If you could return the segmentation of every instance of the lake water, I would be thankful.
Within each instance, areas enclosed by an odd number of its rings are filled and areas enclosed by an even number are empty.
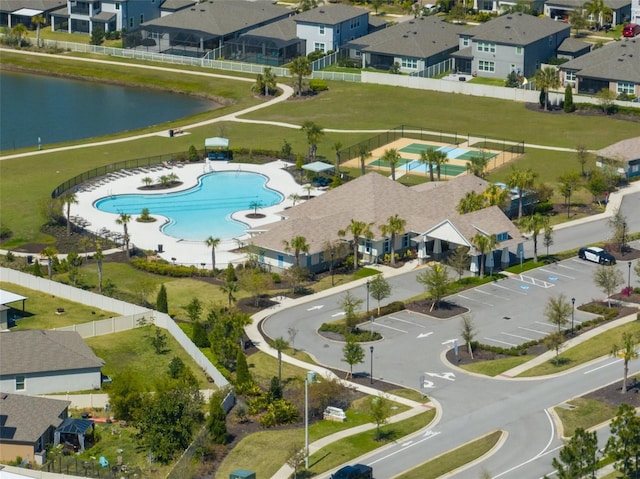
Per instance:
[[[240,210],[273,206],[283,201],[283,195],[265,186],[268,178],[258,173],[236,171],[238,172],[218,172],[205,175],[200,178],[197,186],[187,190],[173,193],[116,195],[98,200],[95,204],[95,208],[109,213],[139,215],[143,208],[147,208],[152,216],[157,215],[165,216],[169,221],[161,228],[164,233],[175,238],[198,241],[204,241],[210,236],[228,239],[244,235],[247,225],[231,218],[231,214]]]
[[[182,118],[217,108],[216,103],[183,95],[138,88],[126,87],[38,75],[0,71],[0,151],[4,152],[12,149],[38,146],[38,137],[43,145],[84,139],[147,127]]]

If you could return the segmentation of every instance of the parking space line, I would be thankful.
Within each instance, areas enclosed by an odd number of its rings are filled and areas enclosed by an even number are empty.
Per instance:
[[[537,333],[545,336],[549,333],[541,331],[540,331],[533,329],[519,326],[518,329],[522,329],[526,331]]]
[[[501,334],[517,338],[525,340],[532,341],[536,339],[523,336],[521,336],[509,333],[502,332]]]
[[[547,289],[555,286],[554,284],[543,280],[537,279],[531,276],[528,276],[521,274],[518,275],[513,277],[515,278],[519,277],[522,282]]]
[[[579,271],[578,269],[567,266],[563,264],[556,264],[557,267],[568,269],[574,271]]]
[[[527,295],[527,293],[526,293],[512,289],[502,285],[498,284],[494,284],[493,286],[497,288],[501,288],[506,290],[512,293],[516,293],[522,295]]]
[[[511,301],[511,299],[495,294],[479,289],[474,290],[481,293],[482,293],[486,295],[493,296],[507,301]]]
[[[555,275],[560,276],[571,279],[577,279],[574,277],[570,276],[561,274],[554,271],[552,271],[542,268],[539,269],[542,271],[544,271]]]
[[[549,324],[551,323],[546,323],[538,321],[535,321],[536,324],[539,324],[545,326],[550,327],[554,329],[557,329],[558,327],[557,325]],[[563,327],[559,328],[562,329],[567,329],[569,328]]]
[[[391,316],[388,316],[389,319],[395,320],[401,322],[402,322],[416,326],[424,329],[426,326],[421,324],[410,321],[395,317]]]
[[[470,301],[475,302],[493,307],[494,305],[490,303],[488,303],[470,298],[466,296],[459,294],[458,295],[458,296],[464,299],[466,299]]]
[[[511,347],[515,347],[519,345],[511,343],[510,343],[503,341],[498,340],[486,337],[483,339],[490,341],[492,341],[498,343],[507,345]]]
[[[378,326],[393,330],[403,333],[407,334],[409,332],[407,331],[406,331],[386,325],[382,323],[378,322],[379,323],[373,323],[376,324]]]

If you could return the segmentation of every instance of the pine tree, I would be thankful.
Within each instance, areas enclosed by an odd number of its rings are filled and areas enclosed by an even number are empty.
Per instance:
[[[236,385],[241,388],[252,383],[252,379],[248,367],[245,354],[240,350],[238,350],[236,361]]]
[[[211,396],[209,404],[209,416],[207,419],[207,427],[211,440],[216,444],[226,444],[228,437],[226,422],[226,415],[222,406],[221,398],[218,394]]]
[[[570,85],[566,85],[565,92],[563,109],[565,113],[570,113],[574,111],[575,107],[573,101],[572,89]]]
[[[156,310],[163,313],[168,313],[168,302],[166,289],[164,285],[161,285],[160,289],[157,296],[156,303]]]

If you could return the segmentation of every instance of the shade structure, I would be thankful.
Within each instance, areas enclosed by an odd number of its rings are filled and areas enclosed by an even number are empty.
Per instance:
[[[318,173],[334,169],[334,165],[319,161],[317,161],[302,166],[303,169],[317,173]]]
[[[205,141],[205,147],[209,147],[228,148],[229,144],[229,139],[220,137],[213,137],[211,138],[206,138]]]

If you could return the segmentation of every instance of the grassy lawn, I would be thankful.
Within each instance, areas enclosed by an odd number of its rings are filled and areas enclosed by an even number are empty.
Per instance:
[[[211,388],[204,374],[197,365],[172,337],[167,334],[167,343],[166,352],[162,354],[157,354],[150,341],[151,337],[154,333],[153,325],[122,332],[89,338],[86,341],[98,357],[104,359],[106,363],[103,369],[104,373],[111,376],[116,376],[126,370],[132,371],[140,380],[145,387],[150,390],[155,390],[155,382],[167,374],[169,362],[177,355],[191,370],[199,382],[201,388],[207,389]]]
[[[562,422],[564,430],[562,436],[569,437],[573,436],[576,429],[580,428],[587,429],[602,423],[612,418],[616,415],[617,408],[602,402],[592,399],[578,398],[567,402],[568,405],[576,407],[574,409],[558,406],[554,408],[554,410]]]
[[[559,354],[560,364],[558,365],[551,361],[548,361],[540,365],[534,367],[522,373],[517,377],[531,377],[548,375],[564,371],[592,360],[609,354],[613,344],[619,343],[622,334],[626,332],[633,334],[640,334],[640,323],[636,322],[632,322],[602,333],[597,336],[582,343]]]
[[[536,356],[528,355],[526,356],[521,356],[504,358],[463,365],[459,366],[463,369],[467,371],[492,377],[494,377],[519,365],[527,362]]]
[[[492,449],[497,443],[502,435],[502,431],[495,431],[478,439],[442,455],[423,464],[405,474],[398,476],[398,479],[436,479],[481,457]]]
[[[41,292],[22,287],[12,283],[0,282],[0,288],[29,298],[25,301],[25,316],[17,321],[15,327],[11,330],[42,329],[50,329],[89,322],[95,320],[100,320],[116,316],[117,314],[97,309],[57,297]],[[15,309],[17,314],[22,314],[22,301],[8,304]],[[57,308],[64,308],[64,314],[57,314]]]
[[[468,81],[469,83],[473,83],[500,87],[504,87],[505,85],[505,81],[504,79],[500,79],[484,77],[476,77],[469,80]]]

